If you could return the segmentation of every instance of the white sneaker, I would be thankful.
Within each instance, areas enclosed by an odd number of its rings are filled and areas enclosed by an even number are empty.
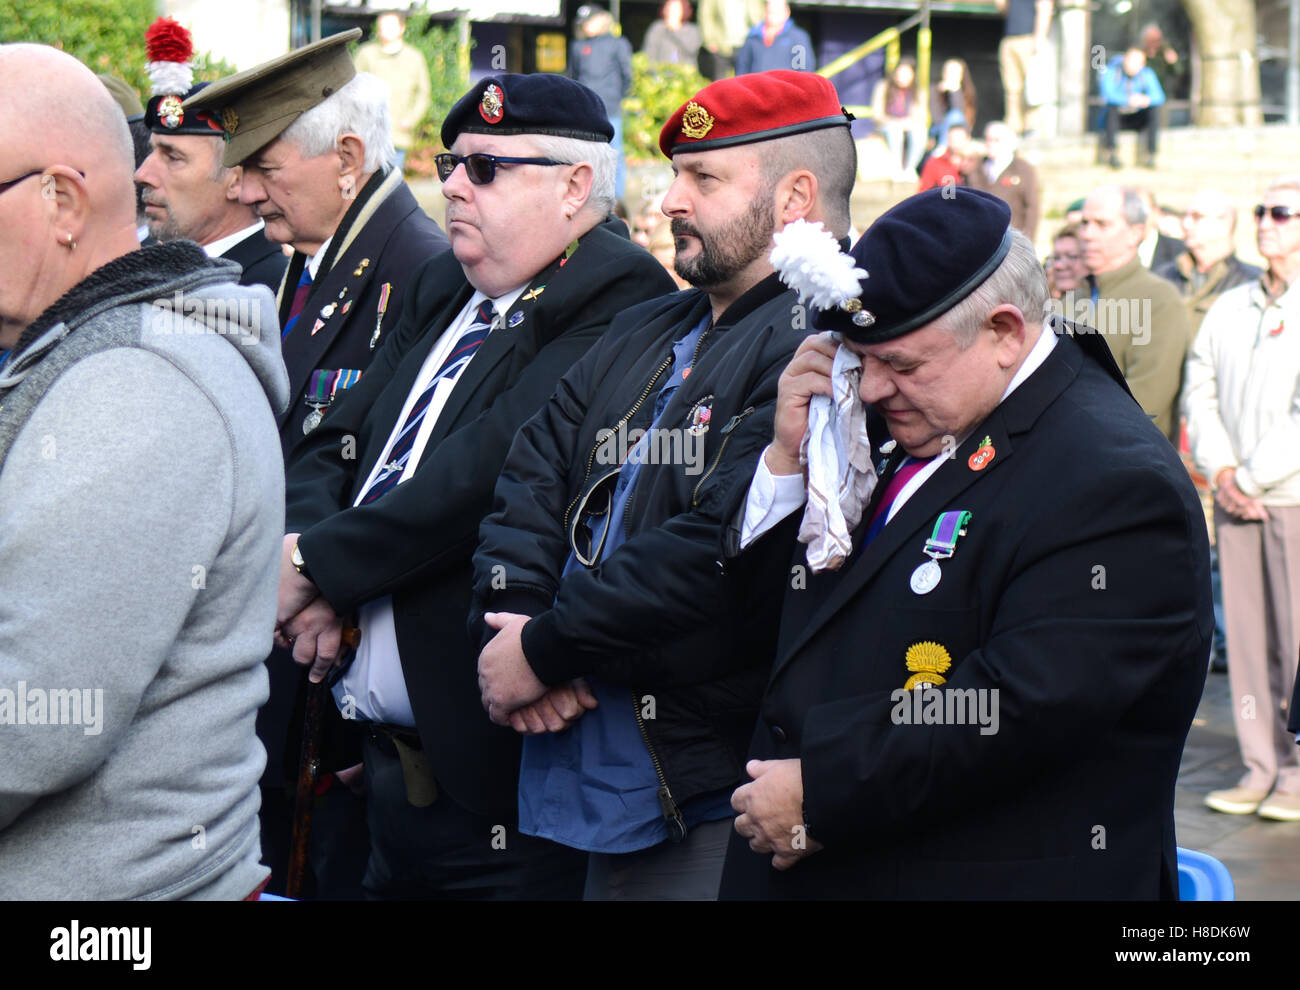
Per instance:
[[[1205,804],[1212,809],[1226,814],[1254,814],[1267,796],[1267,791],[1238,787],[1234,788],[1210,792],[1205,799]]]

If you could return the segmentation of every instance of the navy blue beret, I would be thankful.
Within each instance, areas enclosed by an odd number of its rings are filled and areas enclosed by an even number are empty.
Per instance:
[[[868,272],[858,296],[837,308],[817,311],[814,322],[817,329],[837,331],[856,343],[873,344],[891,340],[930,323],[974,291],[1004,261],[1011,246],[1010,208],[1002,199],[967,187],[944,186],[913,195],[884,213],[868,229],[850,251],[858,267]]]
[[[452,107],[441,128],[441,141],[449,149],[460,133],[498,134],[503,135],[540,134],[590,141],[612,142],[613,130],[602,99],[593,91],[577,81],[556,74],[537,73],[533,74],[501,74],[482,78]]]

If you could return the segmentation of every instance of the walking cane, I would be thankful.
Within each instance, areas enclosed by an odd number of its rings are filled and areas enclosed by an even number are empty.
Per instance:
[[[292,827],[289,869],[285,894],[292,899],[300,898],[307,867],[315,787],[320,770],[319,759],[320,739],[324,705],[329,696],[327,682],[308,683]],[[342,644],[349,652],[360,646],[361,632],[357,627],[344,627],[342,634]]]

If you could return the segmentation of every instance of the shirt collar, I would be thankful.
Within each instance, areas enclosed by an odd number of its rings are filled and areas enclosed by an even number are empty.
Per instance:
[[[258,219],[255,223],[232,234],[201,246],[209,258],[218,258],[231,248],[265,227],[263,219]]]

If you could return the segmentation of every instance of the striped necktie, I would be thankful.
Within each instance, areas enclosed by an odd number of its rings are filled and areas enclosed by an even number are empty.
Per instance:
[[[413,405],[388,455],[387,462],[366,491],[359,504],[364,505],[372,503],[393,489],[401,478],[410,457],[414,442],[437,387],[443,380],[457,376],[469,363],[477,349],[489,335],[496,312],[490,300],[485,300],[477,309],[474,319],[458,339],[451,352]]]
[[[286,338],[295,325],[303,309],[313,281],[309,264],[304,264],[303,271],[294,293],[286,322],[282,331],[282,341]]]

